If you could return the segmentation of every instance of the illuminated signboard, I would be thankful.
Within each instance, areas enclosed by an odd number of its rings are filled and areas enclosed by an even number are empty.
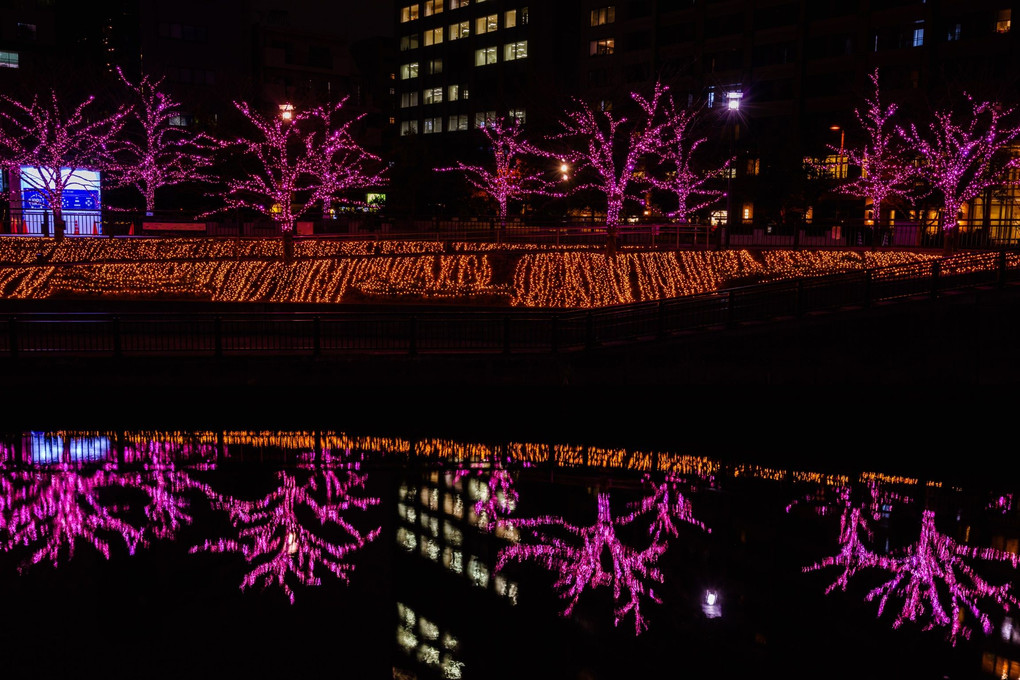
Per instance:
[[[94,170],[62,168],[61,173],[66,184],[61,196],[61,206],[66,225],[65,233],[69,235],[101,234],[101,192],[100,173]],[[53,183],[46,180],[36,167],[20,166],[21,202],[25,233],[42,234],[44,219],[48,225],[52,208],[45,188]]]

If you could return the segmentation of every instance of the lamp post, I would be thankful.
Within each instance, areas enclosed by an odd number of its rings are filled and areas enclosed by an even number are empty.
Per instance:
[[[728,248],[729,242],[729,235],[733,225],[732,178],[736,171],[735,163],[733,161],[734,135],[733,116],[738,114],[742,97],[742,91],[734,91],[726,93],[727,122],[729,129],[729,153],[730,165],[727,170],[726,209],[726,219],[722,234],[721,243],[723,248]]]

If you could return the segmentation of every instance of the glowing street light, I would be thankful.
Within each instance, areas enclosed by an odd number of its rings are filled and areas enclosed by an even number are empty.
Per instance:
[[[289,121],[293,119],[294,113],[294,108],[293,104],[289,103],[284,103],[279,105],[280,114],[279,114],[281,119],[285,121]]]

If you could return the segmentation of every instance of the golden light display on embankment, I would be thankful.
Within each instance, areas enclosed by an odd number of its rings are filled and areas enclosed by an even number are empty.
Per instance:
[[[456,242],[304,240],[296,244],[294,261],[285,262],[280,241],[263,239],[67,239],[62,242],[28,237],[0,240],[0,299],[86,298],[194,299],[221,302],[287,303],[400,302],[431,301],[541,308],[587,308],[707,293],[750,281],[768,281],[921,262],[942,258],[940,254],[899,251],[804,250],[648,251],[623,249],[610,258],[600,248]]]

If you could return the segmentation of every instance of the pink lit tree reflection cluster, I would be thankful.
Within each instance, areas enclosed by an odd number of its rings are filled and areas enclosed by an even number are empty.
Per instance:
[[[1014,569],[1020,560],[1016,554],[1000,550],[964,546],[936,530],[934,511],[926,509],[922,513],[920,535],[917,541],[904,549],[882,554],[867,546],[874,537],[865,514],[867,506],[852,504],[849,494],[844,494],[845,507],[840,521],[839,552],[804,568],[805,573],[835,566],[842,570],[838,578],[825,589],[828,594],[836,588],[846,591],[851,578],[866,569],[884,570],[890,574],[889,578],[866,594],[865,600],[878,602],[879,617],[894,600],[902,603],[892,625],[897,628],[907,621],[921,623],[924,631],[940,627],[947,629],[947,637],[954,645],[959,637],[969,638],[972,631],[965,614],[970,614],[986,635],[993,629],[990,617],[981,608],[983,602],[991,602],[1008,612],[1019,604],[1010,584],[993,585],[977,573],[969,560],[991,560],[1009,562]]]
[[[647,630],[648,622],[640,607],[647,601],[662,603],[655,591],[655,584],[663,582],[663,574],[656,564],[667,549],[666,534],[676,536],[676,519],[704,528],[703,524],[694,519],[688,502],[677,493],[676,479],[660,485],[651,484],[652,493],[634,506],[634,510],[626,515],[614,516],[610,506],[610,494],[597,492],[595,523],[589,526],[576,526],[557,516],[544,516],[531,519],[512,519],[513,526],[530,534],[530,541],[513,544],[501,550],[495,570],[501,571],[511,561],[534,561],[557,575],[553,586],[567,603],[563,616],[571,615],[585,591],[606,587],[611,590],[614,601],[614,626],[630,615],[634,616],[635,635]],[[648,537],[639,548],[628,545],[620,535],[622,529],[651,514]]]
[[[479,478],[485,482],[484,490],[477,499],[472,510],[479,519],[479,524],[482,528],[491,529],[502,524],[511,524],[510,516],[516,508],[519,498],[512,473],[498,460],[485,467],[467,467],[457,469],[454,473],[454,481],[472,478]]]
[[[296,477],[281,471],[278,475],[279,487],[259,501],[248,501],[225,498],[220,503],[228,512],[234,527],[239,529],[238,539],[224,538],[193,547],[190,552],[240,553],[251,567],[241,583],[242,590],[261,582],[264,587],[276,586],[282,589],[293,605],[295,595],[289,580],[308,586],[321,585],[319,570],[324,569],[343,581],[348,582],[353,565],[346,561],[349,555],[376,538],[381,531],[380,527],[363,534],[344,517],[352,509],[364,510],[379,503],[379,499],[356,496],[356,492],[364,487],[366,476],[351,472],[342,474],[326,469],[318,479],[314,476],[299,486]],[[312,531],[302,521],[301,508],[307,510],[318,522],[321,531],[328,529],[341,530],[348,538],[342,543]]]

